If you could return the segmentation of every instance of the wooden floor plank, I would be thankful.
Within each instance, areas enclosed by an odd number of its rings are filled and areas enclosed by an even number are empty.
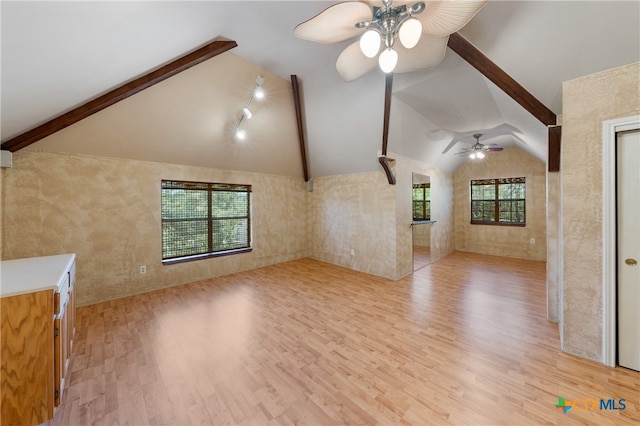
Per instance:
[[[640,420],[640,373],[622,368],[610,368],[560,352],[558,326],[546,320],[545,263],[461,253],[454,253],[394,282],[309,259],[303,259],[77,309],[77,335],[67,390],[51,425],[120,424],[238,424],[263,425],[306,424],[604,424],[637,425]],[[559,395],[568,400],[583,398],[626,399],[625,411],[589,411],[574,409],[565,414],[554,406]]]

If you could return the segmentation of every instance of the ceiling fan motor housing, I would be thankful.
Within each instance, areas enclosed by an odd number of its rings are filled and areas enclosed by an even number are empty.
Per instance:
[[[395,7],[391,7],[392,1],[384,3],[383,7],[373,6],[372,17],[372,22],[358,22],[355,26],[358,28],[366,28],[373,29],[379,32],[384,39],[387,48],[392,47],[395,37],[398,33],[402,25],[406,20],[414,15],[421,13],[425,8],[425,2],[416,2],[409,10],[405,4]]]

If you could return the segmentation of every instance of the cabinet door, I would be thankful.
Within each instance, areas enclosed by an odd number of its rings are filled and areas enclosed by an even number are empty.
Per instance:
[[[53,349],[53,292],[49,290],[23,295],[1,298],[0,306],[1,340],[1,391],[0,416],[2,424],[40,424],[53,417],[53,391],[54,386]]]

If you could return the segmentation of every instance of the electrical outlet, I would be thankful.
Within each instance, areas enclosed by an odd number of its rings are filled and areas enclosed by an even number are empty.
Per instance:
[[[140,274],[146,274],[146,267],[145,265],[141,265],[139,271],[140,269]]]
[[[355,256],[355,249],[353,248],[351,248],[350,252],[351,256]]]
[[[536,241],[535,238],[531,238],[530,240],[530,244],[533,245],[534,245]]]

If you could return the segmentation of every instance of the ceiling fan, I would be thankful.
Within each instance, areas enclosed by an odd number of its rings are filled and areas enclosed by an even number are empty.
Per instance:
[[[472,146],[456,153],[456,155],[469,155],[469,158],[474,159],[483,159],[485,156],[485,152],[495,152],[502,151],[504,148],[496,144],[489,144],[485,145],[479,142],[480,137],[482,137],[482,134],[478,133],[472,136],[477,140]]]
[[[473,131],[465,132],[460,132],[444,129],[436,129],[427,133],[428,138],[434,138],[438,140],[447,139],[450,141],[441,154],[445,154],[458,143],[467,141],[476,134],[480,134],[485,137],[485,140],[501,136],[511,136],[514,140],[526,145],[527,143],[518,135],[523,133],[519,129],[512,125],[507,123],[503,123],[492,128],[477,129]]]
[[[393,74],[416,71],[432,67],[440,63],[446,51],[449,35],[457,31],[469,22],[489,0],[408,1],[404,0],[362,0],[360,1],[347,1],[330,6],[314,17],[296,26],[294,33],[298,38],[326,44],[343,42],[358,37],[360,39],[346,47],[337,59],[336,68],[343,81],[348,82],[356,80],[379,66],[386,75],[382,144],[382,155],[378,157],[390,184],[395,184],[395,179],[387,157],[387,145],[388,141]]]
[[[330,6],[314,17],[296,26],[293,34],[302,39],[327,44],[343,42],[359,36],[359,39],[344,49],[337,59],[336,68],[343,81],[354,81],[379,66],[386,73],[399,73],[410,72],[433,67],[443,59],[446,49],[449,35],[457,31],[469,22],[489,0],[408,1],[404,0],[363,0],[361,1],[347,1]]]

